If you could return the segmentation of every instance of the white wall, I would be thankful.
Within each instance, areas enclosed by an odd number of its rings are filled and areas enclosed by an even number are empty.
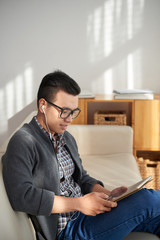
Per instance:
[[[31,109],[27,107],[34,101],[39,84],[43,76],[54,69],[61,69],[73,77],[80,85],[82,89],[88,89],[96,93],[105,93],[112,92],[113,88],[148,88],[160,92],[160,82],[159,80],[160,72],[160,1],[158,0],[52,0],[0,0],[0,7],[0,81],[0,145],[18,123],[15,117],[18,112],[25,108],[21,116],[26,116]]]

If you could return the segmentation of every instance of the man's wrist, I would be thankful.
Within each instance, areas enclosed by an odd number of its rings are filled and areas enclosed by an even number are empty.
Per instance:
[[[59,196],[55,195],[52,211],[52,213],[61,213],[75,211],[80,211],[81,209],[82,201],[82,197],[67,197]]]

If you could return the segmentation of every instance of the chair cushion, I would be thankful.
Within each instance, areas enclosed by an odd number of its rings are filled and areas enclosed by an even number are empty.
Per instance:
[[[141,180],[141,176],[138,169],[135,159],[132,154],[126,153],[118,153],[120,154],[100,155],[83,155],[81,156],[83,165],[84,167],[90,175],[103,182],[106,188],[110,190],[118,186],[129,186],[135,183],[140,180]]]
[[[155,235],[148,233],[137,232],[133,232],[131,233],[126,237],[122,240],[159,240],[159,238]]]
[[[133,147],[132,149],[133,143],[132,145],[133,137],[133,130],[132,128],[128,126],[98,125],[69,125],[68,130],[75,138],[77,142],[80,154],[91,155],[96,154],[94,155],[108,154],[117,153],[121,153],[125,152],[128,153],[132,153]]]

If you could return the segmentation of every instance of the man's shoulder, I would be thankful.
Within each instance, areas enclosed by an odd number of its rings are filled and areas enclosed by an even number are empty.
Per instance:
[[[74,139],[74,138],[70,132],[66,130],[63,135],[64,138],[67,139]]]
[[[30,139],[32,138],[28,136],[31,136],[30,129],[27,125],[29,124],[24,124],[23,126],[14,133],[9,142],[10,144],[13,143],[18,142],[20,145],[22,142],[26,142]]]
[[[34,126],[32,124],[32,120],[30,123],[26,123],[14,133],[10,140],[10,142],[13,142],[18,141],[20,145],[23,142],[28,142],[32,141],[34,136],[35,136]]]

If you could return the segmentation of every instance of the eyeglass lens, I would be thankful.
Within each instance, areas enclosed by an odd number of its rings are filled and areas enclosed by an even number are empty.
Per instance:
[[[71,114],[73,120],[75,118],[79,115],[80,111],[79,109],[72,110],[74,111],[67,109],[63,109],[62,113],[61,114],[61,118],[66,119],[64,118],[68,118]]]

